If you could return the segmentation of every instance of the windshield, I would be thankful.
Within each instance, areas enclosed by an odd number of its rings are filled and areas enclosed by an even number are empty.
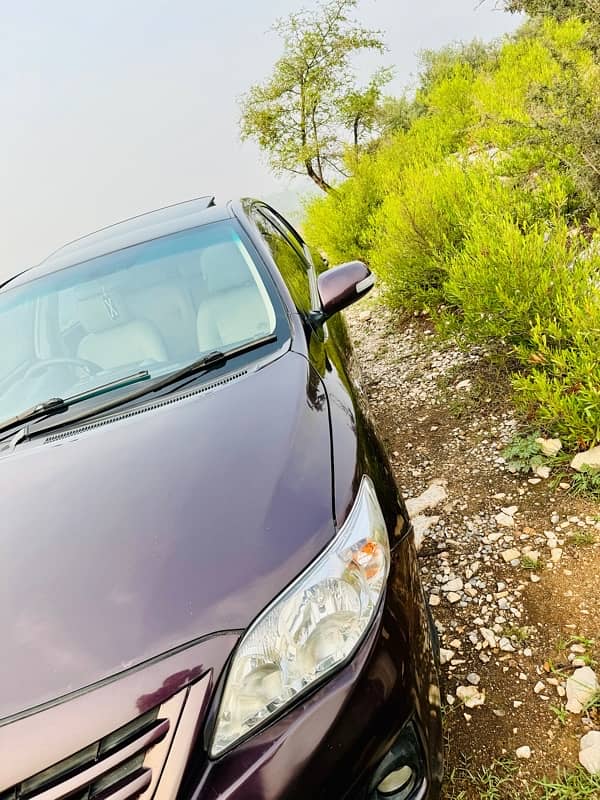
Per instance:
[[[276,313],[260,271],[233,225],[225,222],[178,233],[121,250],[50,274],[0,294],[0,422],[54,396],[66,398],[144,369],[154,378],[165,375],[213,351],[230,349],[275,332]]]

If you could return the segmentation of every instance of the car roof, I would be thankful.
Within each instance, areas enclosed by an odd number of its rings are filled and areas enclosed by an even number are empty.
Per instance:
[[[103,228],[75,240],[63,246],[51,254],[39,264],[9,279],[1,287],[13,288],[42,276],[62,269],[130,246],[201,225],[230,218],[232,214],[226,205],[216,205],[214,196],[207,195],[147,212]]]

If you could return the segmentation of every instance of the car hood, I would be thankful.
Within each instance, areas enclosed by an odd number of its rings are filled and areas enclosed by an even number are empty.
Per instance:
[[[0,633],[2,640],[0,667],[0,720],[91,684],[193,640],[218,631],[243,629],[319,552],[333,536],[330,441],[327,402],[319,379],[302,356],[290,352],[268,365],[210,385],[197,385],[182,397],[172,396],[141,413],[126,413],[105,425],[91,423],[80,430],[19,446],[0,462]]]

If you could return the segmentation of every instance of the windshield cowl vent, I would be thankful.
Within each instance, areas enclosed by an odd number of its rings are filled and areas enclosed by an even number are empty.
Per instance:
[[[248,374],[248,369],[240,370],[220,379],[184,392],[169,396],[160,400],[137,407],[100,419],[45,437],[44,443],[53,443],[102,427],[161,408],[211,391],[220,386],[226,385],[238,380]]]

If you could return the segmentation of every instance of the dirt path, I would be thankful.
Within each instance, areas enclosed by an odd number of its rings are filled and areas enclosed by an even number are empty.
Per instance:
[[[388,447],[399,485],[407,498],[419,496],[435,479],[443,481],[448,498],[426,514],[440,517],[425,534],[421,555],[423,578],[441,637],[443,661],[442,688],[448,744],[446,797],[455,800],[517,798],[543,776],[554,777],[558,768],[576,769],[580,737],[592,727],[600,728],[596,710],[578,716],[565,712],[565,681],[577,665],[600,658],[600,505],[573,497],[553,481],[509,473],[500,453],[518,428],[508,397],[507,377],[492,367],[481,348],[463,352],[452,344],[435,342],[430,324],[420,318],[402,322],[374,300],[371,307],[359,306],[347,315],[364,384],[377,425]],[[495,518],[504,512],[515,524],[505,528]],[[516,758],[516,750],[527,745],[531,751],[530,758]],[[465,704],[459,697],[465,693],[478,693]]]

